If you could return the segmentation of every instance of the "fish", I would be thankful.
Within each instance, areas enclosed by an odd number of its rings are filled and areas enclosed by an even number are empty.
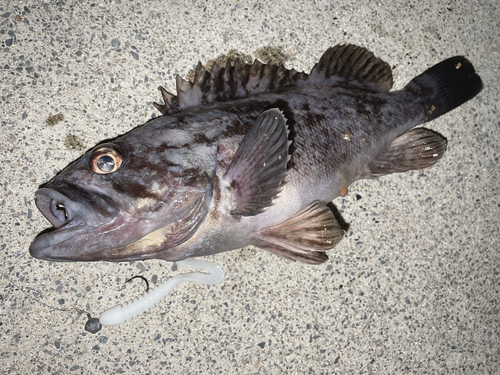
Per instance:
[[[443,135],[418,125],[434,120],[475,97],[484,87],[470,60],[463,56],[451,57],[433,66],[412,80],[400,90],[392,91],[393,78],[390,66],[365,48],[350,44],[329,47],[309,74],[258,60],[249,65],[238,59],[222,68],[215,64],[209,72],[198,62],[192,83],[176,76],[176,96],[160,88],[164,104],[154,104],[162,114],[118,137],[100,142],[66,167],[35,192],[35,202],[38,209],[53,226],[36,236],[28,250],[34,258],[51,261],[127,261],[153,259],[176,261],[253,246],[290,260],[319,265],[328,260],[327,251],[332,250],[343,238],[345,231],[333,211],[331,201],[347,193],[349,186],[356,181],[431,167],[444,155],[448,142]]]

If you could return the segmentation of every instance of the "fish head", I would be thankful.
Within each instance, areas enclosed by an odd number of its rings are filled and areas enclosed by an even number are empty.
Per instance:
[[[40,233],[30,245],[30,254],[35,258],[53,261],[97,261],[101,260],[120,261],[154,258],[158,258],[161,251],[175,247],[191,237],[204,219],[207,212],[215,169],[215,152],[211,152],[213,146],[202,148],[188,142],[183,147],[164,141],[171,138],[168,131],[146,135],[138,129],[117,139],[99,144],[69,165],[35,193],[35,205],[54,227]]]

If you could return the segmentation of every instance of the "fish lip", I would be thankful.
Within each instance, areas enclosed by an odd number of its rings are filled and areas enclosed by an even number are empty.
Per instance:
[[[72,200],[71,199],[55,190],[47,188],[41,188],[35,194],[35,204],[40,211],[51,224],[57,229],[64,227],[72,227],[81,224],[83,216],[91,211],[83,204]]]
[[[37,235],[31,244],[29,250],[31,256],[38,259],[52,261],[67,261],[76,260],[73,252],[63,253],[53,250],[64,242],[91,231],[100,226],[104,225],[116,218],[116,214],[117,208],[107,204],[107,214],[100,213],[88,202],[82,197],[83,202],[79,202],[58,191],[58,187],[53,189],[45,187],[38,190],[35,194],[35,203],[38,209],[53,226],[53,228],[46,229]],[[68,190],[67,192],[70,196],[88,193],[92,193],[79,188],[74,195],[68,189],[73,188],[67,185],[62,191]]]
[[[31,256],[37,259],[51,261],[68,261],[73,259],[70,253],[67,258],[60,255],[54,256],[53,247],[58,245],[63,242],[88,231],[92,228],[90,227],[84,225],[76,227],[64,228],[57,229],[53,231],[40,233],[30,245],[29,252]]]

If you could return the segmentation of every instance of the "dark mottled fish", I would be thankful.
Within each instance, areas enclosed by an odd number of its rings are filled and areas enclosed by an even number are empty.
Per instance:
[[[117,138],[99,144],[63,170],[36,193],[36,205],[55,228],[39,235],[30,246],[30,253],[36,258],[57,261],[119,261],[156,258],[172,261],[211,254],[254,245],[286,258],[314,264],[327,260],[326,251],[332,249],[341,239],[344,233],[327,204],[347,191],[348,186],[356,180],[426,168],[437,162],[445,152],[446,140],[434,131],[415,126],[435,119],[476,96],[484,86],[466,57],[453,57],[436,65],[414,79],[401,91],[390,92],[393,80],[390,66],[365,49],[349,44],[328,49],[309,75],[258,61],[249,66],[238,60],[222,69],[215,65],[209,73],[199,64],[192,84],[177,77],[177,96],[162,91],[165,104],[156,106],[164,115]]]

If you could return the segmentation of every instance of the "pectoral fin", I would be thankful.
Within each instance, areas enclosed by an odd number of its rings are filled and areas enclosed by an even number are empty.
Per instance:
[[[286,174],[286,167],[288,160],[288,148],[290,143],[288,139],[288,131],[284,115],[277,109],[271,109],[262,113],[257,119],[254,125],[246,135],[234,156],[225,176],[227,183],[234,192],[236,205],[230,214],[248,216],[255,215],[261,212],[267,207],[272,205],[273,198],[279,193],[281,183]]]
[[[436,163],[443,155],[446,150],[447,143],[446,139],[434,131],[424,128],[417,128],[404,133],[393,141],[388,148],[383,151],[370,163],[368,175],[364,178],[378,177],[392,173],[398,173],[413,170],[425,169]]]
[[[324,251],[330,250],[338,244],[344,235],[344,231],[341,227],[329,207],[322,203],[315,201],[294,216],[288,220],[277,225],[260,231],[256,236],[255,245],[282,257],[311,264],[319,264],[324,262],[328,259]]]

